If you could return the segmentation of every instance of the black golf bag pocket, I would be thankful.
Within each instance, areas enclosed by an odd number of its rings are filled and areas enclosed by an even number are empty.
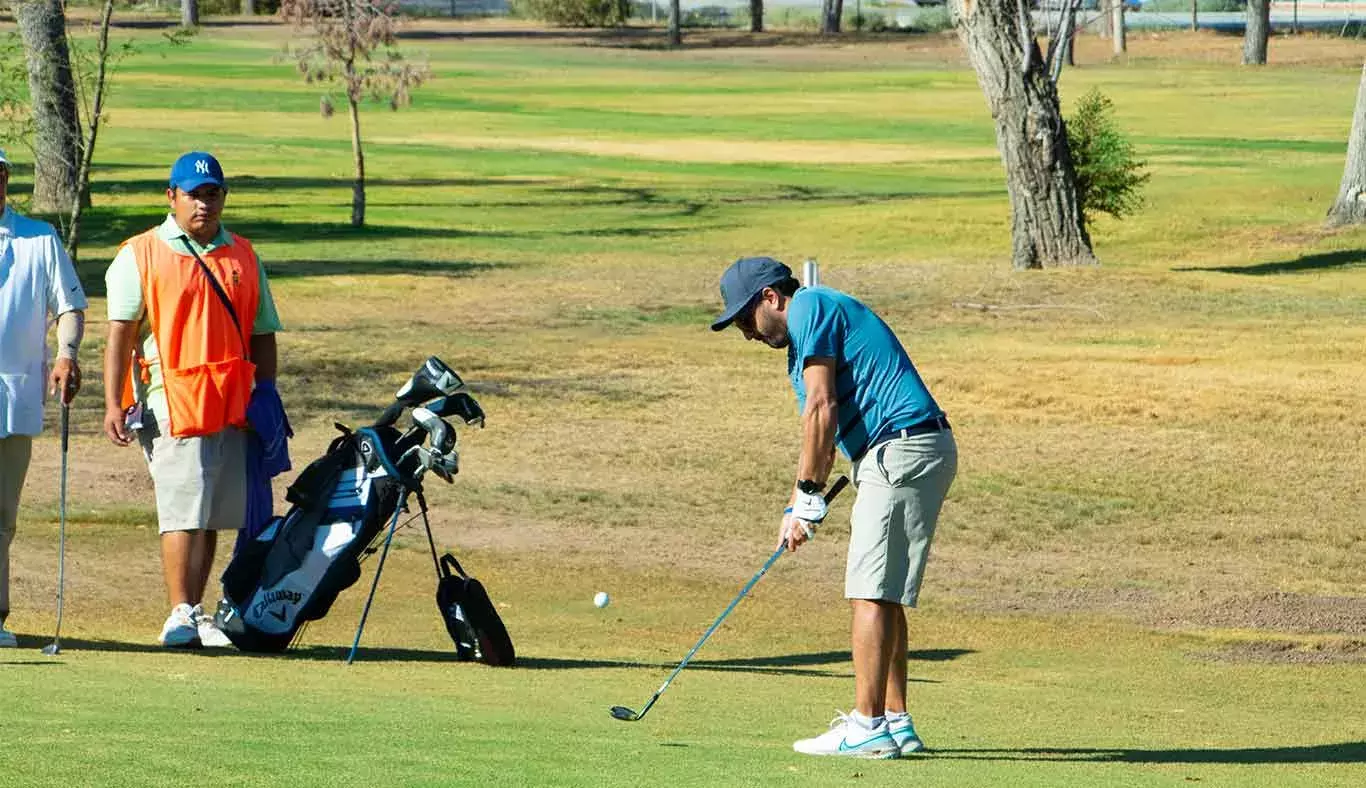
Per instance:
[[[466,574],[454,556],[448,553],[440,558],[440,573],[436,595],[437,604],[448,631],[455,645],[458,659],[480,661],[492,666],[513,666],[515,662],[515,649],[502,621],[482,584]]]

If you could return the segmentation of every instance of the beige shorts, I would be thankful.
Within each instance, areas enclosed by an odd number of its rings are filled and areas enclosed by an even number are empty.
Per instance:
[[[138,434],[154,485],[160,533],[199,530],[237,530],[243,526],[246,512],[247,479],[244,434],[233,426],[209,436],[182,438],[161,435],[149,417],[146,425]]]
[[[915,608],[940,511],[957,469],[957,448],[951,430],[894,439],[872,447],[852,468],[857,494],[853,509],[846,575],[845,597],[851,599],[886,600]]]

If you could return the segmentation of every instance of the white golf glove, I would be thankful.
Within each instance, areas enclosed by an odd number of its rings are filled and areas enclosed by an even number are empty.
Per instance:
[[[822,522],[828,512],[828,507],[825,498],[819,494],[798,492],[793,503],[791,514],[793,518],[815,524]]]

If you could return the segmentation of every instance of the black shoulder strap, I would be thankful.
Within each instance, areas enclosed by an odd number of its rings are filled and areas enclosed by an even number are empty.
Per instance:
[[[227,310],[236,328],[239,340],[243,345],[244,357],[250,359],[250,352],[242,338],[242,331],[239,319],[232,302],[211,270],[193,247],[187,235],[183,234],[177,237],[194,258],[201,269],[207,277],[214,291]]]

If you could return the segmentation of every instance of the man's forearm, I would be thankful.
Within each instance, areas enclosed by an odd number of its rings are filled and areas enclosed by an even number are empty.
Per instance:
[[[275,333],[252,335],[250,342],[251,361],[256,365],[255,378],[256,382],[271,381],[276,380],[278,369],[278,354]]]
[[[110,320],[109,325],[109,340],[106,347],[104,362],[104,384],[106,408],[122,408],[122,399],[123,385],[128,376],[133,346],[136,339],[137,323],[130,321],[118,321]]]
[[[56,330],[58,349],[57,354],[58,358],[76,361],[84,330],[84,315],[82,310],[70,310],[59,315],[56,324]]]
[[[825,399],[808,400],[803,415],[803,444],[798,466],[798,480],[808,479],[823,483],[828,477],[833,466],[837,411],[836,403]]]

